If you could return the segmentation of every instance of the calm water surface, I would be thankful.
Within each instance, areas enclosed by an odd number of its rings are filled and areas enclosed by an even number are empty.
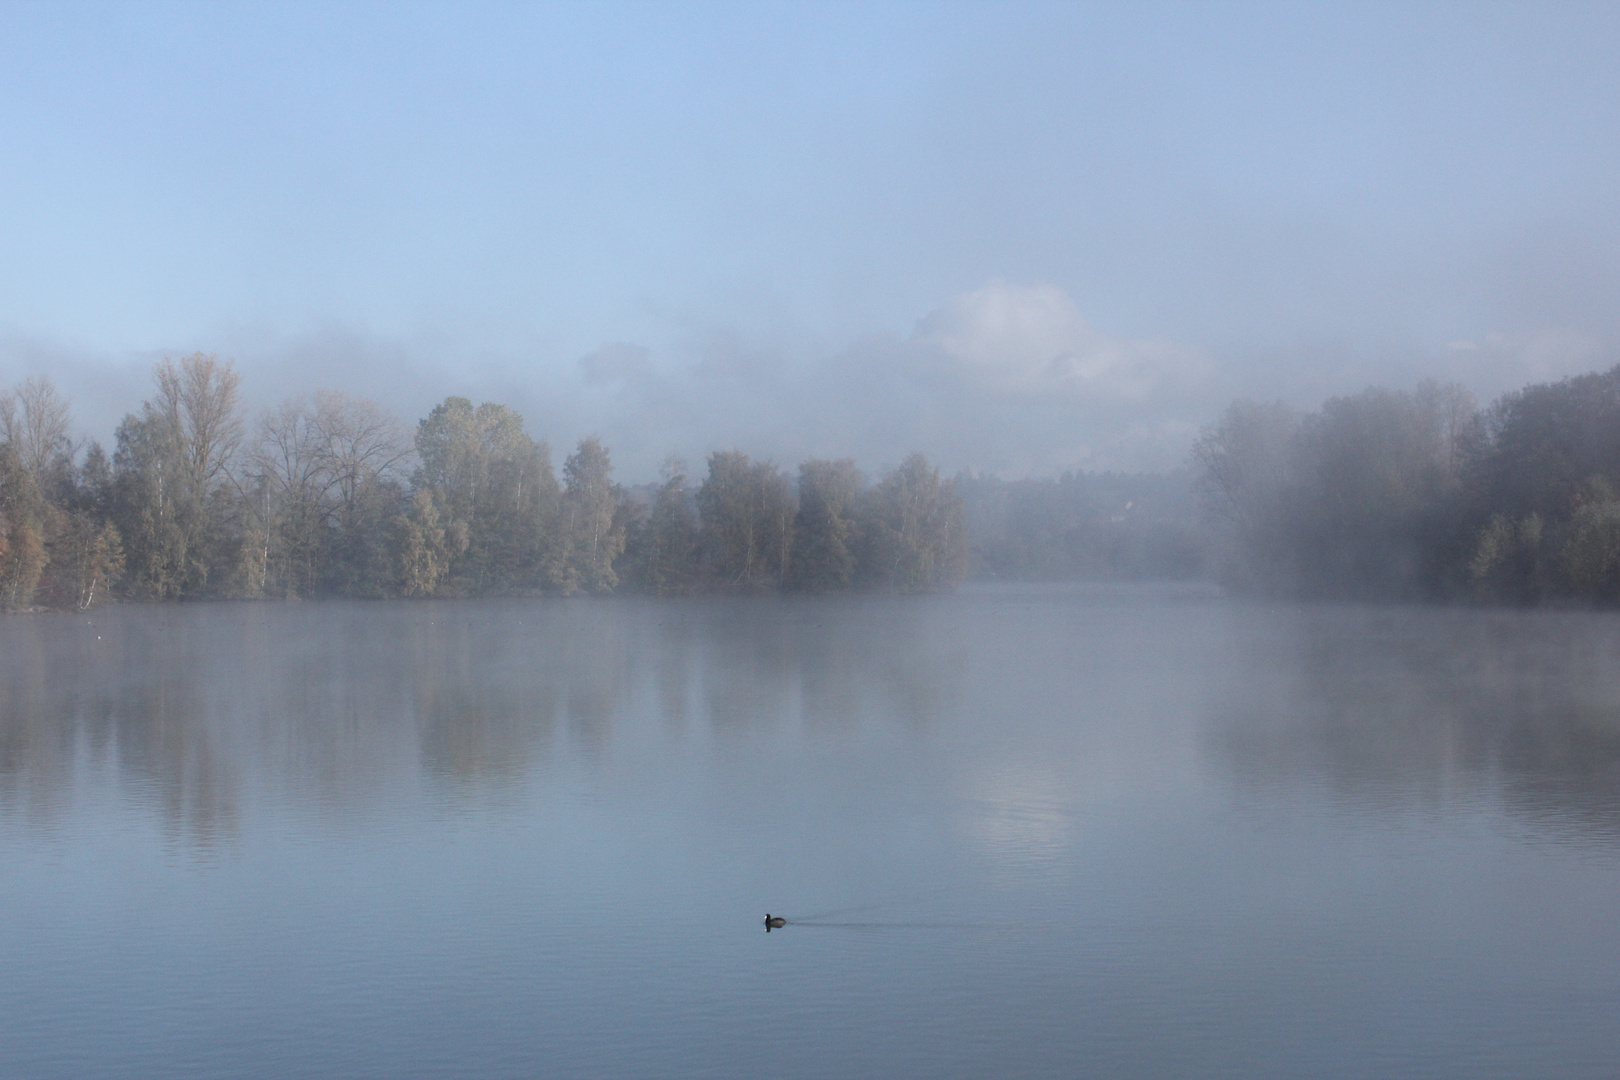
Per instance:
[[[982,590],[928,599],[198,605],[0,619],[0,1077],[197,1077],[1608,1077],[1620,1067],[1620,618],[1595,614],[1246,606],[1192,591],[1140,588]],[[766,910],[791,922],[766,935]]]

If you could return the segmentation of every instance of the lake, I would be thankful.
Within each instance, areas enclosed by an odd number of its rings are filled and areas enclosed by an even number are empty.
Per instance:
[[[979,587],[946,597],[140,605],[0,620],[0,1077],[717,1077],[1615,1077],[1620,1054],[1620,616],[1592,613],[1242,604],[1194,587]]]

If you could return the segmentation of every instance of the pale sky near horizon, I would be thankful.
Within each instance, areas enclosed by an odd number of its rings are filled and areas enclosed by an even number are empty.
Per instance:
[[[589,432],[609,442],[626,480],[650,479],[662,458],[736,446],[790,465],[809,455],[851,455],[875,469],[917,447],[945,465],[1021,475],[1071,468],[1168,468],[1234,394],[1287,398],[1303,406],[1371,384],[1457,378],[1485,399],[1527,382],[1613,365],[1620,350],[1620,6],[1609,4],[1141,4],[37,5],[0,3],[0,387],[43,371],[73,396],[81,431],[103,440],[145,394],[152,360],[199,350],[235,358],[254,407],[325,386],[374,397],[412,421],[448,393],[509,402],[560,452]]]

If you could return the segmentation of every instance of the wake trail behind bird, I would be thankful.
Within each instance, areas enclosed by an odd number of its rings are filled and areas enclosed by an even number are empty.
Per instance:
[[[907,929],[945,929],[1002,931],[1020,928],[1028,929],[1031,924],[1017,923],[950,920],[882,919],[848,920],[840,917],[890,908],[910,906],[909,898],[892,898],[886,901],[870,903],[806,915],[785,918],[785,926],[794,927],[864,930]]]
[[[991,930],[995,931],[1017,929],[1019,924],[968,922],[877,921],[802,921],[789,919],[786,925],[809,928],[856,929],[910,929],[914,928]]]
[[[851,907],[797,917],[789,921],[796,922],[804,922],[836,918],[841,916],[874,910],[884,905],[877,903],[873,903],[854,907]]]

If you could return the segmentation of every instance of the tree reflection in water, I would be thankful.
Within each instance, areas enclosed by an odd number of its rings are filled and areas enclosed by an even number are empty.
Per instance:
[[[1581,612],[1487,611],[1460,609],[1322,607],[1250,613],[1233,617],[1232,657],[1210,732],[1211,745],[1244,789],[1258,793],[1301,780],[1322,782],[1345,797],[1440,810],[1464,799],[1491,798],[1528,825],[1620,838],[1620,628],[1613,616]]]
[[[241,803],[251,792],[282,812],[332,819],[367,813],[376,800],[420,780],[454,800],[504,796],[522,788],[558,756],[588,764],[609,752],[618,725],[653,719],[661,741],[728,740],[791,722],[838,732],[893,713],[925,726],[948,702],[954,677],[948,662],[926,656],[924,601],[878,599],[854,614],[848,601],[707,598],[685,601],[591,600],[121,606],[83,615],[13,617],[0,622],[0,809],[45,825],[61,815],[81,769],[112,768],[126,794],[161,819],[178,842],[202,850],[230,839],[240,827]]]
[[[86,790],[114,790],[158,821],[176,843],[205,852],[238,834],[246,804],[335,822],[371,813],[401,792],[423,788],[456,802],[511,798],[561,768],[604,769],[621,747],[647,757],[789,733],[816,740],[927,739],[946,722],[996,743],[996,725],[1039,723],[1089,733],[1083,757],[1105,752],[1101,740],[1194,702],[1207,760],[1254,799],[1299,783],[1325,785],[1340,797],[1420,810],[1488,799],[1533,826],[1620,837],[1620,620],[1598,614],[1397,608],[1264,608],[1214,604],[1147,618],[1134,608],[1061,608],[1040,637],[1019,635],[1035,610],[968,596],[955,598],[778,598],[126,606],[82,616],[28,616],[0,620],[0,813],[52,829]],[[1178,753],[1144,728],[1140,754]],[[1078,782],[1053,758],[1064,792]]]

